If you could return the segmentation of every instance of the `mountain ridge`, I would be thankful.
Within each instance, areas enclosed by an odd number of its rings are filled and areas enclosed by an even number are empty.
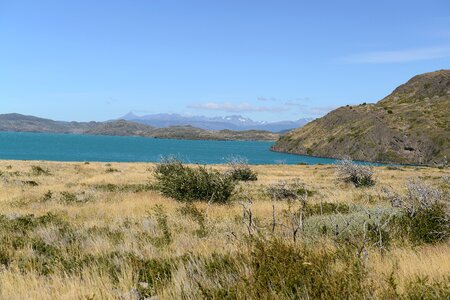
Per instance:
[[[178,114],[155,114],[139,116],[130,111],[129,113],[119,118],[125,120],[144,124],[161,128],[173,126],[184,126],[189,125],[208,130],[224,130],[224,129],[240,131],[241,130],[262,130],[276,132],[276,133],[300,127],[314,119],[310,118],[304,118],[294,121],[281,121],[275,122],[257,121],[238,115],[233,115],[222,117],[189,116],[185,116]]]
[[[57,133],[72,134],[106,135],[117,136],[137,136],[153,138],[182,139],[205,140],[262,140],[273,141],[277,139],[279,135],[272,132],[257,130],[236,131],[224,130],[206,130],[189,126],[174,126],[163,128],[158,128],[139,123],[122,120],[118,120],[103,122],[75,122],[59,121],[14,113],[8,114],[0,114],[0,131],[25,132]]]

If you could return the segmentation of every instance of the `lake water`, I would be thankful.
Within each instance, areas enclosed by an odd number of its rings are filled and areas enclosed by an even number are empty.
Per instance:
[[[247,159],[249,164],[296,164],[300,163],[315,164],[330,164],[335,163],[335,159],[318,158],[273,152],[269,150],[273,142],[253,141],[205,141],[179,140],[132,137],[100,136],[60,134],[26,133],[0,132],[0,159],[27,160],[78,161],[123,162],[157,162],[164,156],[173,155],[185,162],[207,164],[217,164],[229,162],[230,158],[238,156]]]

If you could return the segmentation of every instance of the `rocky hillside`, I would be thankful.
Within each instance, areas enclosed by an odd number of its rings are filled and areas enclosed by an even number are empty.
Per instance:
[[[175,126],[164,128],[158,128],[138,123],[122,120],[107,122],[67,122],[57,121],[30,116],[26,116],[18,114],[5,114],[0,116],[0,131],[27,132],[63,133],[101,135],[124,136],[137,136],[159,138],[210,140],[268,140],[275,141],[280,135],[266,131],[250,130],[242,131],[220,130],[206,130],[189,126]]]
[[[450,159],[450,70],[441,70],[416,76],[397,88],[389,95],[375,104],[363,104],[338,108],[325,116],[280,137],[272,149],[276,151],[324,157],[340,158],[347,155],[355,159],[376,162],[433,165],[442,164],[446,159]]]

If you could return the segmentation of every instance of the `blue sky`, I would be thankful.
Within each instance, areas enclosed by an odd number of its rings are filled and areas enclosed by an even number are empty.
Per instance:
[[[450,67],[450,0],[408,1],[334,1],[240,0],[192,1],[151,0],[41,1],[0,0],[0,113],[16,112],[63,120],[105,120],[118,117],[130,111],[140,114],[171,113],[213,116],[239,114],[258,120],[271,121],[321,116],[336,106],[366,102],[375,102],[389,93],[397,86],[417,74]]]

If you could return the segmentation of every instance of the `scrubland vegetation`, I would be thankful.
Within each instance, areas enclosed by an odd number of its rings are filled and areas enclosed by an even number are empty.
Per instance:
[[[110,163],[0,162],[0,299],[144,299],[154,297],[163,299],[447,299],[450,293],[449,193],[450,193],[449,169],[406,167],[361,167],[346,161],[337,166],[248,166],[243,162],[217,166],[192,166],[168,159],[157,165],[140,163]]]

